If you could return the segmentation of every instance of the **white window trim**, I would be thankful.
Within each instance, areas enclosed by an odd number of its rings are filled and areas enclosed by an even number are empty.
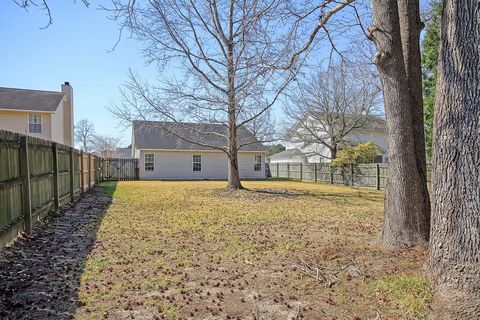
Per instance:
[[[193,154],[192,157],[192,172],[202,172],[202,155],[198,154]],[[194,170],[195,163],[196,164],[200,164],[200,170]],[[200,159],[200,161],[195,161],[195,156],[198,156]]]
[[[145,153],[144,156],[144,171],[155,171],[155,154],[151,153]],[[152,156],[152,160],[147,162],[147,155],[150,156],[150,155]],[[152,169],[147,169],[147,164],[152,164]]]
[[[256,172],[258,172],[262,170],[262,155],[260,154],[256,154],[255,156],[254,154],[254,159],[253,170]],[[259,163],[260,167],[259,170],[256,170],[256,167]],[[260,161],[258,162],[256,161],[258,156],[259,158],[260,156]]]
[[[30,113],[29,112],[27,121],[28,125],[28,132],[31,133],[35,134],[39,134],[43,133],[43,118],[42,114],[34,113]],[[33,124],[40,125],[40,131],[38,132],[32,132],[30,129],[30,125]],[[33,117],[39,117],[37,118],[41,121],[37,122],[30,122],[30,118]]]

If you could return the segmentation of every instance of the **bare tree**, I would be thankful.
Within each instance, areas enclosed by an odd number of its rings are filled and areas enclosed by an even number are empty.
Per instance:
[[[113,136],[96,134],[95,133],[92,145],[92,152],[93,152],[104,158],[113,158],[117,156],[117,149],[120,145],[121,141],[121,138]]]
[[[230,1],[156,0],[145,2],[130,0],[112,0],[113,8],[109,9],[113,17],[120,25],[122,30],[129,30],[132,35],[145,43],[144,53],[148,60],[155,63],[163,70],[168,66],[174,67],[174,74],[163,73],[159,87],[148,84],[132,72],[128,83],[123,91],[123,102],[112,107],[111,111],[120,118],[129,121],[137,119],[169,121],[178,125],[177,131],[171,125],[163,127],[168,132],[192,143],[213,148],[224,152],[228,158],[228,186],[235,189],[242,188],[239,176],[237,153],[244,145],[257,141],[238,142],[237,132],[241,129],[247,129],[257,135],[267,135],[272,127],[270,120],[270,111],[282,92],[295,76],[302,56],[314,44],[316,34],[324,30],[326,23],[340,10],[354,0],[346,0],[342,2],[322,1],[307,8],[289,1],[279,0]],[[198,139],[188,141],[181,131],[191,131],[191,127],[185,128],[185,121],[218,124],[224,126],[224,132],[196,132]],[[312,23],[312,19],[316,21],[314,31],[301,39],[303,27]],[[219,137],[225,142],[221,145],[211,145],[209,136]]]
[[[86,119],[81,119],[83,120],[78,121],[74,128],[75,140],[80,149],[86,152],[93,152],[93,146],[95,138],[95,131],[93,123]]]
[[[429,259],[430,279],[435,289],[436,297],[433,319],[480,319],[480,110],[478,102],[480,101],[480,23],[479,1],[460,1],[446,0],[444,4],[441,21],[441,38],[436,96],[433,148],[433,203]]]
[[[367,124],[372,124],[382,129],[384,121],[369,115],[378,108],[380,92],[376,78],[372,71],[365,65],[354,64],[343,61],[331,64],[326,70],[319,69],[305,79],[299,79],[296,85],[290,89],[284,108],[288,121],[289,130],[286,135],[289,142],[297,144],[308,157],[314,156],[331,160],[336,158],[338,147],[347,142],[346,137]]]

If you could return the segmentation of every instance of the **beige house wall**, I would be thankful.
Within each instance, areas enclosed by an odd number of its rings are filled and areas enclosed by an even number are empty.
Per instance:
[[[63,112],[63,103],[60,103],[60,105],[57,109],[57,111],[53,114],[52,115],[52,125],[51,129],[52,133],[52,139],[50,140],[60,143],[64,144],[64,134],[63,125],[64,121]]]
[[[23,111],[14,111],[0,110],[0,129],[21,133],[23,134],[27,133],[28,135],[48,140],[52,140],[52,114],[50,113],[29,112]],[[42,133],[28,133],[29,113],[30,114],[42,114]]]

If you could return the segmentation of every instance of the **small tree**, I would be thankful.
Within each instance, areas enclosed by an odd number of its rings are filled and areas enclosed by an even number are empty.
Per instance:
[[[337,166],[343,166],[341,167],[352,165],[357,166],[364,163],[372,163],[373,160],[377,153],[377,146],[372,142],[370,141],[366,143],[362,143],[355,145],[348,145],[338,152],[337,158],[332,161],[332,165]]]
[[[112,136],[96,134],[94,137],[92,149],[96,153],[102,157],[107,158],[111,158],[116,156],[116,149],[119,147],[121,140],[120,138]]]
[[[93,123],[86,119],[81,119],[83,120],[78,121],[74,129],[75,141],[79,148],[85,152],[92,152],[95,139],[95,131]]]
[[[267,152],[267,156],[270,156],[276,154],[285,150],[285,146],[284,146],[281,144],[277,144],[269,146]]]

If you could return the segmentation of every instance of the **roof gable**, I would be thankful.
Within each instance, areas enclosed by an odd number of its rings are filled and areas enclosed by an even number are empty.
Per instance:
[[[55,112],[57,109],[65,94],[60,92],[44,91],[0,87],[0,109],[11,110],[37,111],[40,112]]]
[[[217,150],[214,148],[197,144],[188,141],[201,142],[199,143],[218,147],[225,147],[227,144],[227,139],[221,135],[226,135],[227,131],[226,127],[220,124],[198,123],[180,123],[168,122],[146,121],[133,121],[133,140],[135,145],[135,149],[150,149],[173,150]],[[241,148],[240,151],[265,151],[266,149],[260,141],[250,132],[244,128],[239,128],[237,133],[238,137],[237,142],[238,145],[249,143]]]

